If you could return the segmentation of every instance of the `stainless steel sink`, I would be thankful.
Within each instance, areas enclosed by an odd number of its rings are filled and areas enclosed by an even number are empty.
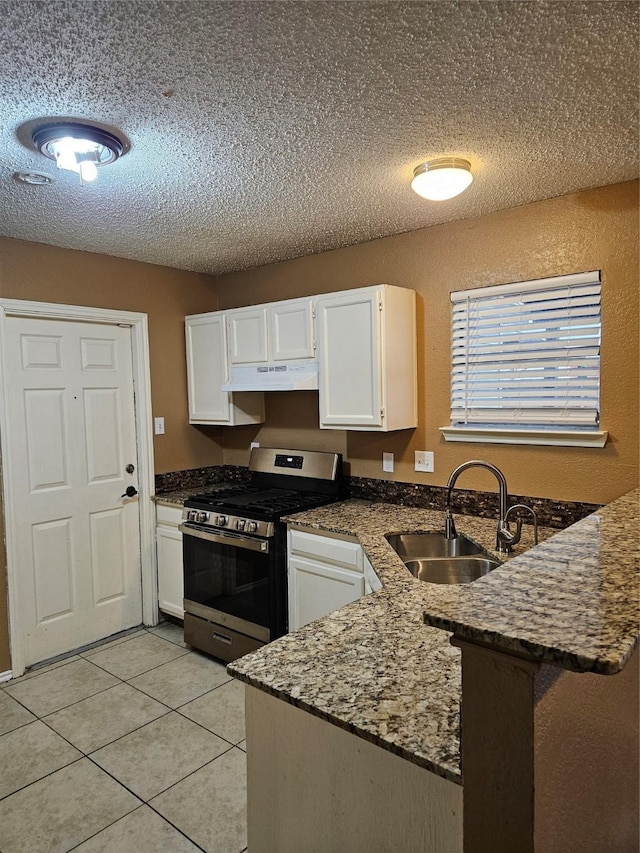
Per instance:
[[[396,534],[386,537],[389,543],[415,577],[426,582],[444,584],[456,584],[469,583],[485,575],[490,571],[500,565],[500,561],[484,551],[480,546],[461,534],[452,539],[447,539],[443,533],[438,531],[412,534]]]
[[[446,539],[444,533],[437,531],[412,534],[395,534],[387,537],[389,544],[404,561],[408,559],[418,559],[466,556],[483,553],[483,549],[465,536],[461,534],[452,539]]]
[[[499,561],[493,558],[481,556],[468,556],[470,557],[433,558],[405,561],[406,567],[417,579],[431,583],[444,584],[459,584],[470,583],[487,574],[493,569],[500,565]]]

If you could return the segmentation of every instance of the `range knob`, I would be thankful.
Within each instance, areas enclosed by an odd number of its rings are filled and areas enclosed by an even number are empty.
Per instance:
[[[207,512],[202,511],[197,513],[197,521],[200,522],[206,522],[209,518],[209,513]]]
[[[216,517],[215,523],[217,526],[224,527],[227,523],[228,519],[226,515],[220,515]]]
[[[187,520],[190,521],[196,521],[198,513],[194,510],[188,510],[187,515]]]
[[[254,533],[256,532],[258,527],[257,523],[252,521],[248,523],[248,528],[247,528],[249,533]]]
[[[238,519],[236,522],[235,526],[237,530],[242,531],[245,529],[245,520],[243,519]]]

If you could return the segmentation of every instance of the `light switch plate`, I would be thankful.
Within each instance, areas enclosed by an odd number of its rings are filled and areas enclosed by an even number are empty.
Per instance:
[[[434,472],[434,453],[427,451],[415,451],[415,471],[428,472]]]
[[[383,471],[385,472],[392,473],[394,470],[394,454],[385,452],[383,455]]]
[[[161,435],[165,434],[165,428],[164,417],[155,417],[154,420],[154,431],[156,435]]]

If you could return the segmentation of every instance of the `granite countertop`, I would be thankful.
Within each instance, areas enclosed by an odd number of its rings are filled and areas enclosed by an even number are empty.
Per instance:
[[[447,588],[425,608],[425,624],[441,628],[473,641],[488,643],[501,650],[521,654],[571,670],[609,675],[619,672],[630,658],[638,642],[640,612],[638,574],[640,563],[640,489],[636,489],[578,522],[474,584]]]
[[[450,632],[574,670],[607,674],[619,671],[630,656],[638,640],[639,489],[561,532],[541,527],[539,546],[532,548],[532,528],[523,526],[523,542],[505,564],[471,585],[448,586],[423,583],[413,578],[384,538],[385,534],[443,529],[444,513],[354,500],[291,515],[286,520],[299,526],[357,537],[384,587],[228,666],[230,672],[243,681],[291,703],[461,785],[459,725],[461,686],[460,652],[449,643]],[[495,521],[460,515],[455,517],[458,529],[491,552],[495,539]]]
[[[178,507],[182,508],[184,501],[196,495],[213,492],[229,488],[229,483],[224,483],[216,482],[210,484],[195,486],[178,490],[159,493],[153,496],[152,500],[157,504]]]
[[[383,534],[443,530],[444,513],[389,504],[352,500],[288,516],[286,520],[302,527],[356,536],[384,587],[364,597],[230,664],[229,671],[240,679],[381,746],[460,785],[459,711],[461,691],[460,652],[450,644],[448,632],[424,626],[423,612],[445,587],[424,583],[412,577],[385,539]],[[495,545],[496,521],[459,515],[455,517],[458,529],[489,551]],[[512,557],[533,545],[532,527],[523,526],[523,542]],[[558,531],[540,528],[541,539],[552,535]]]

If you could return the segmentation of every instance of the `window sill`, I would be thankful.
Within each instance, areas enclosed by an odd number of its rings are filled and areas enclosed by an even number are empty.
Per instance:
[[[527,445],[588,447],[603,448],[608,436],[608,431],[574,430],[553,430],[484,428],[447,426],[439,428],[446,441],[453,442],[514,444]]]

